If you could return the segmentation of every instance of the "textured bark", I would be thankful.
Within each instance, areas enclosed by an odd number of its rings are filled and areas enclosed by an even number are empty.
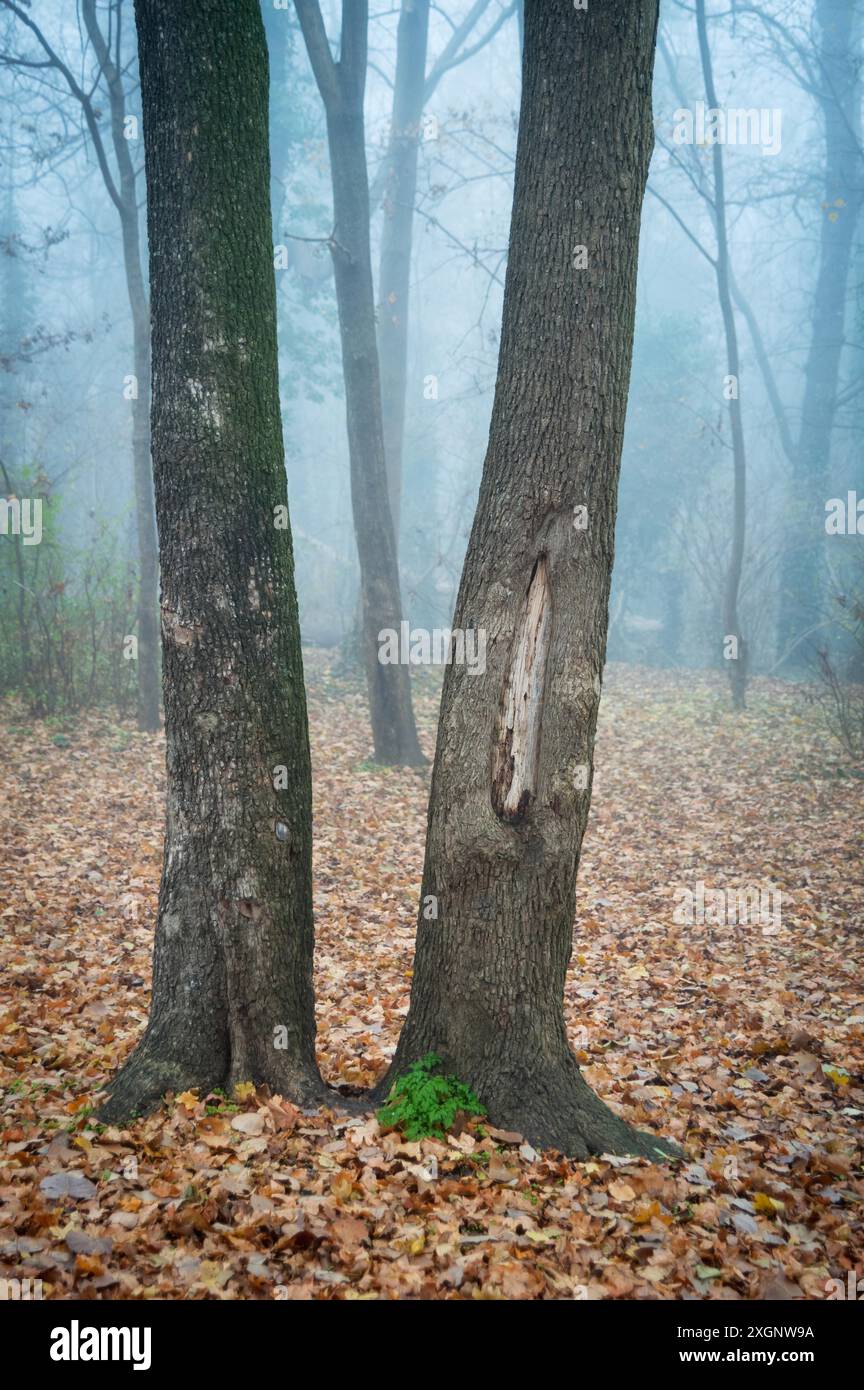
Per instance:
[[[734,308],[727,224],[723,148],[717,141],[712,148],[713,180],[713,211],[718,253],[714,263],[727,355],[727,372],[734,381],[734,388],[728,402],[732,443],[733,467],[733,507],[731,548],[723,594],[722,613],[724,652],[726,639],[733,638],[736,644],[735,655],[728,658],[728,671],[733,708],[744,709],[746,702],[748,648],[739,622],[738,601],[743,566],[746,531],[746,451],[740,395],[740,357]],[[708,107],[714,110],[718,107],[708,35],[704,0],[696,0],[697,33]]]
[[[499,372],[479,501],[464,567],[454,627],[486,629],[488,645],[485,677],[453,664],[446,671],[432,788],[422,894],[438,897],[438,921],[420,920],[410,1010],[390,1073],[378,1093],[413,1060],[432,1050],[478,1092],[494,1123],[518,1130],[534,1141],[578,1156],[605,1151],[655,1154],[664,1141],[637,1132],[603,1105],[583,1079],[566,1037],[562,996],[572,945],[577,866],[590,800],[590,773],[606,638],[618,476],[630,368],[641,204],[652,144],[651,91],[658,0],[608,0],[577,12],[568,0],[526,0],[523,88]],[[575,245],[588,248],[588,269],[573,269]],[[587,507],[588,529],[578,526],[581,507]]]
[[[154,365],[152,423],[156,508],[161,540],[163,684],[166,722],[168,789],[167,827],[154,960],[153,998],[147,1033],[113,1085],[103,1113],[113,1119],[148,1108],[165,1092],[251,1080],[305,1101],[322,1092],[314,1058],[311,874],[311,787],[307,725],[291,545],[287,501],[278,393],[274,280],[269,202],[267,55],[258,0],[136,0],[147,173]]]
[[[831,447],[844,342],[849,281],[856,232],[864,203],[864,164],[861,141],[861,11],[848,0],[816,0],[815,10],[820,38],[818,69],[824,84],[819,95],[825,130],[825,174],[818,272],[813,304],[812,333],[806,369],[800,428],[792,464],[789,526],[781,573],[781,607],[778,628],[778,649],[800,668],[805,652],[797,639],[818,619],[824,537],[824,505],[830,495]]]
[[[317,0],[295,0],[298,17],[325,108],[334,204],[334,229],[331,242],[342,351],[354,526],[361,574],[362,641],[376,761],[387,764],[422,765],[425,761],[419,746],[412,709],[409,667],[399,664],[382,664],[378,659],[380,631],[387,629],[399,633],[402,614],[395,536],[388,499],[369,235],[369,196],[363,104],[365,86],[368,0],[344,0],[340,62],[332,59]]]
[[[429,0],[403,0],[397,34],[397,57],[387,167],[380,257],[378,335],[380,364],[384,444],[389,499],[397,550],[399,537],[407,369],[409,292],[420,129],[424,98],[429,9]]]

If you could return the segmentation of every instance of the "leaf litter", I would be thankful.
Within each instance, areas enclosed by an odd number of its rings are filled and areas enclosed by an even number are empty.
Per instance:
[[[94,1120],[98,1094],[145,1025],[161,856],[165,743],[93,715],[29,726],[12,703],[0,707],[3,784],[0,831],[5,849],[0,919],[0,1277],[39,1278],[48,1298],[339,1299],[825,1299],[829,1280],[864,1275],[861,1120],[864,1115],[864,985],[862,981],[861,779],[837,774],[837,758],[795,686],[756,679],[749,712],[733,717],[713,676],[610,666],[601,710],[592,811],[583,849],[566,1011],[571,1040],[590,1085],[631,1122],[678,1139],[689,1160],[665,1166],[604,1155],[578,1164],[481,1120],[439,1140],[408,1141],[366,1116],[325,1109],[311,1114],[247,1082],[232,1096],[185,1093],[123,1130]],[[316,967],[319,1065],[332,1086],[369,1087],[387,1067],[408,1007],[429,775],[370,765],[364,695],[322,652],[306,653],[314,771]],[[727,890],[768,881],[782,889],[782,925],[771,935],[756,925],[676,925],[675,889],[700,883]],[[437,705],[435,681],[420,680],[416,707],[425,749],[431,754]]]

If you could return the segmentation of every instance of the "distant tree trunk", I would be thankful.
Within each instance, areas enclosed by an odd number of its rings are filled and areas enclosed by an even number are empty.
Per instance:
[[[136,0],[144,120],[153,319],[153,434],[156,505],[161,538],[163,667],[168,777],[167,829],[155,949],[152,1011],[144,1038],[114,1083],[103,1112],[109,1119],[125,1117],[156,1104],[163,1092],[255,1081],[296,1099],[315,1099],[322,1089],[315,1062],[312,978],[311,791],[308,737],[279,406],[269,189],[267,55],[258,0]]]
[[[403,0],[397,32],[397,51],[394,94],[389,141],[380,257],[378,335],[380,363],[384,443],[389,498],[397,551],[399,542],[407,372],[409,292],[420,129],[424,98],[429,9],[429,0]]]
[[[21,229],[15,186],[16,170],[15,146],[13,140],[14,122],[7,118],[2,123],[2,143],[8,152],[4,156],[4,176],[7,182],[3,197],[2,226],[0,230],[6,243],[0,258],[0,351],[6,362],[0,373],[0,452],[17,478],[31,461],[27,458],[27,412],[22,403],[27,397],[29,386],[21,358],[23,341],[34,325],[27,320],[35,317],[32,287],[23,267],[21,249],[17,244]]]
[[[514,3],[501,9],[481,37],[468,43],[489,6],[489,0],[474,0],[461,22],[455,26],[445,47],[426,75],[429,0],[402,0],[397,36],[397,51],[390,133],[387,154],[375,179],[373,203],[383,196],[384,216],[380,254],[378,334],[385,456],[394,533],[398,553],[404,466],[404,440],[408,353],[409,292],[421,120],[424,107],[447,72],[483,50],[517,7]]]
[[[830,461],[841,361],[844,345],[848,288],[856,231],[864,202],[864,162],[861,145],[861,10],[848,0],[815,0],[815,12],[821,37],[818,62],[824,85],[818,95],[825,127],[825,176],[818,269],[800,429],[792,465],[789,514],[791,518],[781,571],[781,606],[778,628],[779,653],[789,655],[791,665],[800,666],[803,653],[796,639],[818,619],[824,537],[824,505],[830,495]]]
[[[732,292],[732,284],[726,215],[725,176],[722,146],[716,141],[712,147],[713,171],[713,209],[718,252],[714,263],[726,346],[730,419],[733,461],[733,507],[731,548],[722,601],[723,656],[728,662],[728,672],[733,708],[741,710],[746,704],[748,649],[739,621],[738,604],[746,535],[746,452],[740,396],[740,359]],[[697,31],[703,75],[709,107],[714,110],[718,107],[708,35],[704,0],[696,0]]]
[[[121,227],[125,274],[133,328],[133,352],[137,394],[132,400],[134,487],[139,576],[137,615],[137,720],[139,729],[155,732],[160,726],[157,616],[158,604],[158,558],[150,449],[150,331],[149,308],[141,257],[138,202],[135,172],[124,128],[126,113],[125,89],[96,15],[95,0],[82,0],[82,16],[108,87],[112,139],[119,175],[119,215]]]
[[[641,204],[652,145],[651,89],[658,0],[608,0],[577,12],[569,0],[526,0],[523,87],[499,371],[480,496],[457,601],[455,627],[485,630],[488,642],[485,676],[456,663],[446,669],[434,771],[411,1004],[389,1077],[431,1050],[476,1090],[495,1124],[518,1130],[532,1141],[581,1157],[593,1152],[653,1153],[673,1146],[636,1131],[606,1107],[585,1083],[567,1040],[563,1009],[565,977],[571,953],[579,852],[589,810],[591,766],[606,640],[618,478],[631,358]]]
[[[32,32],[48,59],[40,63],[11,59],[13,65],[55,68],[60,73],[73,96],[80,104],[105,187],[120,216],[127,287],[133,324],[133,360],[138,386],[137,399],[133,400],[133,466],[139,560],[137,694],[138,726],[145,731],[159,728],[159,687],[156,627],[158,558],[153,504],[148,432],[149,388],[149,323],[141,262],[135,175],[124,132],[125,100],[123,81],[96,18],[95,0],[82,0],[82,16],[108,84],[112,137],[120,178],[119,189],[109,166],[92,94],[83,88],[26,10],[12,0],[0,0],[5,8]],[[119,24],[120,5],[115,16]]]
[[[15,592],[17,616],[18,643],[20,650],[20,663],[15,674],[15,682],[29,709],[38,717],[42,717],[45,712],[43,693],[33,682],[33,666],[31,652],[31,625],[28,587],[22,552],[23,544],[21,536],[13,532],[12,539],[14,550],[16,579]],[[0,455],[0,465],[6,497],[20,496],[21,490],[13,481],[4,459]],[[13,688],[12,671],[3,671],[3,694],[9,688]]]
[[[402,614],[396,546],[387,487],[369,233],[369,196],[363,106],[366,73],[368,0],[343,0],[340,62],[333,62],[317,0],[294,0],[326,115],[334,204],[334,228],[331,245],[342,348],[354,524],[360,564],[363,650],[376,761],[387,764],[422,765],[425,761],[418,742],[412,708],[409,666],[379,662],[379,634],[383,629],[399,634]]]

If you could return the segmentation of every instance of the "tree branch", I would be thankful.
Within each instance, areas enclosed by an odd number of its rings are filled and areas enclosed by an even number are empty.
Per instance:
[[[446,71],[456,64],[460,48],[474,28],[488,7],[490,0],[476,0],[462,22],[454,31],[444,49],[427,76],[424,91],[424,102],[428,100]]]
[[[341,100],[341,87],[337,66],[333,59],[318,0],[295,0],[295,7],[314,75],[323,101],[328,109],[334,109]]]
[[[124,210],[123,200],[117,188],[108,163],[98,123],[90,98],[77,81],[71,71],[51,46],[35,22],[12,0],[0,0],[0,4],[12,13],[32,32],[48,58],[50,64],[62,74],[70,91],[81,105],[92,141],[98,164],[109,195],[120,213]],[[23,61],[21,66],[32,66]],[[17,60],[8,60],[13,63]]]
[[[670,202],[649,183],[647,189],[666,209],[691,242],[716,271],[716,260],[708,251],[702,243],[689,228]]]

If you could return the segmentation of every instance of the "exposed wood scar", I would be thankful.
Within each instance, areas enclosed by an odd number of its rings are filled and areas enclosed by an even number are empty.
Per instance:
[[[551,592],[547,559],[542,554],[535,564],[512,645],[493,737],[491,787],[492,805],[498,817],[511,822],[524,817],[537,792],[545,681],[551,631]]]

